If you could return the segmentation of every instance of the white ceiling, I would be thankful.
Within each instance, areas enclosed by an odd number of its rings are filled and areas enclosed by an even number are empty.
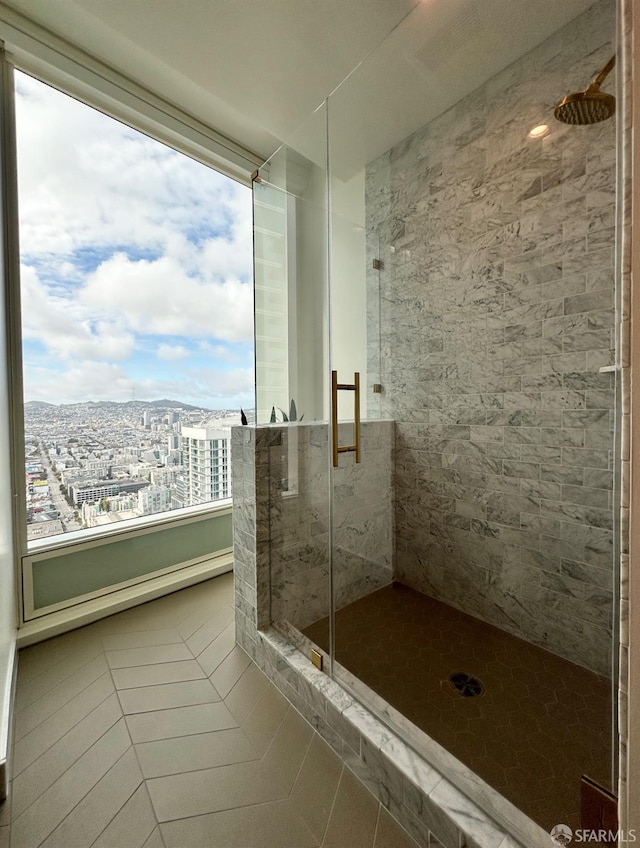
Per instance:
[[[433,117],[593,4],[593,0],[341,0],[5,0],[5,4],[19,11],[266,158],[301,125],[326,96],[395,29],[373,58],[356,72],[337,100],[354,124],[354,155],[364,163],[431,117],[422,108],[416,125],[416,96],[427,96]]]

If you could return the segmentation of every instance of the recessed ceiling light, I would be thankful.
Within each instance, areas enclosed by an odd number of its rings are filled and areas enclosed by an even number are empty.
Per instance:
[[[546,124],[541,124],[531,129],[528,134],[530,138],[540,138],[546,135],[549,131],[549,126]]]

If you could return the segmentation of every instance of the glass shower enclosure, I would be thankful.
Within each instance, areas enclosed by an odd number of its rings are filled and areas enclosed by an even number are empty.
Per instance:
[[[254,185],[256,352],[256,422],[268,432],[270,623],[436,766],[457,774],[460,788],[479,785],[548,831],[559,822],[581,827],[581,792],[615,793],[614,709],[617,575],[615,250],[616,166],[615,117],[580,126],[555,119],[554,107],[565,95],[582,90],[615,54],[616,4],[611,0],[565,3],[461,3],[417,5],[258,172]],[[613,92],[613,74],[601,86]]]

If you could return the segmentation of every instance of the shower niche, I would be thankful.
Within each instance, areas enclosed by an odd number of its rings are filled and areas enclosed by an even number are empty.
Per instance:
[[[554,825],[582,828],[582,778],[616,794],[615,713],[619,512],[616,425],[616,116],[583,125],[559,122],[553,110],[567,95],[583,91],[616,54],[616,5],[613,1],[511,4],[462,0],[456,7],[419,3],[259,171],[254,187],[257,427],[233,430],[233,469],[238,639],[421,845],[435,838],[449,848],[462,844],[547,846]],[[344,386],[360,381],[359,411],[352,390],[331,394],[331,371]],[[615,71],[597,81],[608,105],[615,94]],[[324,658],[322,673],[310,664],[312,648]]]

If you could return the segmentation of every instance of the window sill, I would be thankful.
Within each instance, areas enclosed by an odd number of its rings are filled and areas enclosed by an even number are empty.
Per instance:
[[[75,531],[39,540],[33,540],[27,543],[27,555],[30,556],[59,550],[84,544],[113,536],[125,537],[128,533],[135,534],[142,530],[156,527],[160,525],[178,524],[200,519],[205,516],[232,511],[232,498],[219,500],[200,505],[155,514],[129,520],[120,524],[106,525],[102,527]]]

